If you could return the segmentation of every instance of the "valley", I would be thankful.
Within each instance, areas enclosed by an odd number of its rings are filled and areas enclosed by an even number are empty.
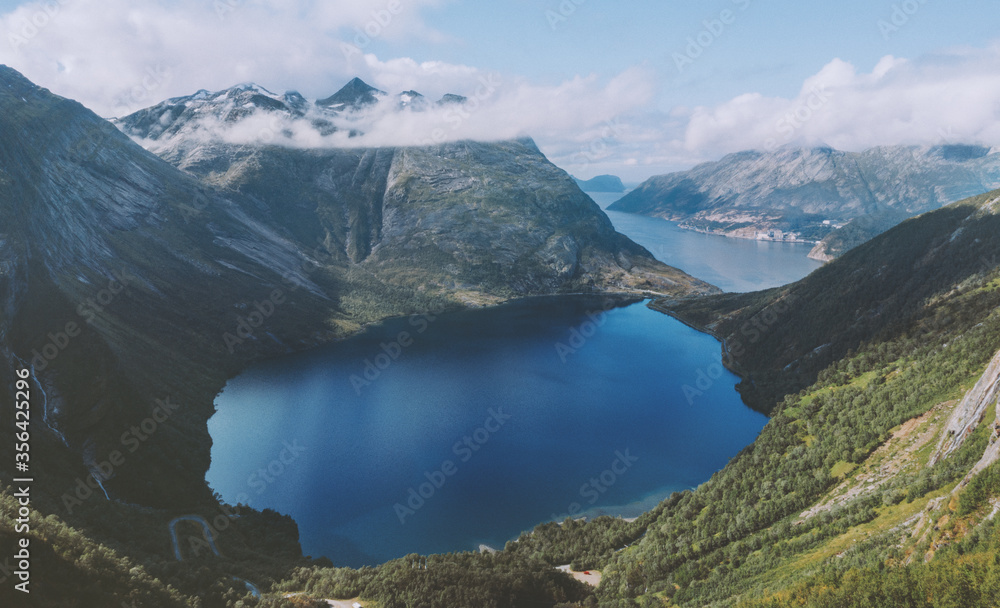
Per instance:
[[[825,266],[807,259],[802,244],[733,242],[638,222],[615,209],[664,215],[651,207],[632,208],[649,184],[611,206],[608,214],[528,138],[396,148],[300,147],[206,137],[204,115],[237,124],[262,112],[335,135],[348,105],[367,107],[388,95],[357,80],[322,103],[249,85],[173,99],[112,123],[0,66],[0,299],[0,347],[11,369],[22,368],[44,399],[36,401],[31,522],[35,585],[45,590],[39,605],[316,606],[333,599],[382,608],[539,605],[567,607],[855,605],[858,592],[881,606],[988,606],[996,584],[998,465],[997,349],[1000,342],[1000,190],[936,208],[965,187],[944,194],[859,234]],[[9,485],[0,490],[0,549],[11,555],[18,501]],[[923,149],[938,165],[974,163],[986,176],[990,150]],[[800,158],[842,167],[843,156],[823,148],[780,165],[795,177]],[[13,446],[0,443],[0,470],[13,461]],[[0,400],[5,417],[15,408],[8,390]]]

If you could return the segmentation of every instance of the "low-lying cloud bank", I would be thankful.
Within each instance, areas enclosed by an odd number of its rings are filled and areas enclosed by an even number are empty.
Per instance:
[[[367,47],[371,39],[444,39],[420,15],[446,0],[407,0],[388,13],[388,0],[217,0],[150,0],[137,5],[129,0],[52,0],[28,4],[0,17],[0,61],[59,94],[79,100],[104,116],[122,116],[169,98],[204,89],[221,90],[239,81],[256,82],[273,90],[297,89],[311,99],[327,96],[355,76],[393,94],[413,88],[433,100],[452,92],[470,98],[464,107],[431,107],[427,112],[398,112],[390,101],[363,116],[350,117],[336,134],[324,136],[307,121],[286,120],[276,124],[273,116],[256,116],[236,126],[216,125],[229,141],[253,140],[270,131],[275,143],[300,146],[362,146],[417,145],[463,139],[498,140],[530,134],[556,163],[582,178],[608,172],[634,179],[695,164],[743,149],[822,144],[855,151],[878,145],[960,142],[1000,145],[1000,43],[983,48],[956,48],[909,60],[888,56],[869,69],[834,59],[806,81],[793,99],[750,92],[713,106],[664,108],[658,101],[669,67],[636,66],[611,78],[583,75],[541,85],[514,74],[497,74],[472,66],[400,58],[380,59]],[[364,135],[350,138],[348,122]]]

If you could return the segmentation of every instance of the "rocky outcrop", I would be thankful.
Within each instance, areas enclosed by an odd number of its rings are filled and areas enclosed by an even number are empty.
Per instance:
[[[946,425],[943,433],[929,462],[930,466],[947,457],[959,449],[978,426],[987,419],[993,428],[991,432],[991,440],[981,461],[971,470],[966,479],[970,478],[1000,458],[1000,434],[996,430],[1000,420],[1000,353],[998,352],[974,387],[968,392],[953,412]]]
[[[411,289],[440,293],[458,287],[475,290],[487,286],[494,294],[519,295],[610,288],[688,294],[709,292],[712,288],[655,261],[649,253],[614,231],[609,219],[576,185],[572,178],[549,162],[530,139],[489,143],[465,141],[421,147],[371,149],[328,147],[306,149],[254,143],[230,143],[213,132],[203,116],[231,116],[233,99],[247,105],[246,92],[263,90],[253,85],[242,85],[237,91],[202,94],[163,102],[171,107],[182,105],[187,109],[176,112],[160,104],[116,121],[122,130],[165,160],[215,186],[248,195],[258,203],[250,212],[267,225],[280,226],[295,242],[322,243],[323,249],[348,267],[357,265],[379,279]],[[297,113],[270,106],[257,108],[256,113],[295,119]],[[370,91],[359,80],[346,87],[343,98]],[[271,93],[274,103],[284,98]],[[168,116],[167,124],[155,116]]]

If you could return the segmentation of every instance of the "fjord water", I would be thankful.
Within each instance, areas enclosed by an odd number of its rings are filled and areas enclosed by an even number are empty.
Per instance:
[[[480,543],[497,547],[538,524],[572,514],[636,516],[672,493],[704,482],[759,433],[767,418],[745,407],[734,389],[737,378],[721,368],[719,342],[639,303],[603,311],[605,303],[585,298],[533,299],[491,309],[391,320],[347,341],[253,367],[229,383],[217,399],[217,412],[208,423],[214,443],[208,481],[226,500],[290,514],[298,523],[304,552],[314,556],[325,555],[341,566],[373,564],[412,553],[435,553],[476,549]],[[368,364],[385,366],[376,375]],[[370,384],[360,384],[367,367]]]
[[[679,228],[676,223],[657,218],[608,210],[608,206],[624,195],[619,193],[589,193],[610,218],[616,229],[647,249],[659,260],[729,292],[747,292],[784,285],[803,278],[823,264],[807,257],[813,245],[802,243],[787,243],[737,239],[699,233]]]

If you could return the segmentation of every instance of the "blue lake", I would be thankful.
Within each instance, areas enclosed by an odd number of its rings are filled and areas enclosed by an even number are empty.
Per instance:
[[[540,523],[570,516],[636,516],[675,491],[700,485],[757,435],[767,419],[745,407],[734,389],[737,378],[722,369],[718,342],[640,304],[604,310],[603,302],[582,298],[532,299],[492,309],[392,320],[346,342],[255,366],[229,382],[216,401],[218,411],[208,423],[214,443],[208,481],[229,502],[273,509],[296,518],[305,553],[330,557],[339,566],[374,564],[408,554],[473,550],[483,543],[497,548]],[[811,246],[732,239],[687,231],[661,219],[607,211],[617,229],[645,247],[660,260],[729,291],[751,291],[794,282],[821,265],[805,257]],[[604,209],[621,195],[591,194]]]
[[[784,285],[803,278],[823,264],[807,257],[813,245],[801,243],[787,243],[737,239],[699,233],[679,228],[676,223],[657,218],[606,210],[609,206],[624,194],[590,193],[590,195],[605,211],[618,231],[645,247],[659,260],[729,292],[747,292]]]
[[[767,418],[746,408],[733,388],[738,379],[721,368],[719,342],[639,303],[604,311],[604,302],[583,298],[533,299],[491,309],[392,320],[346,342],[255,366],[228,383],[208,424],[214,443],[208,481],[226,500],[290,514],[298,523],[304,552],[314,556],[325,555],[341,566],[374,564],[408,554],[473,550],[483,543],[497,548],[540,523],[573,515],[638,515],[672,493],[704,482],[759,433]]]

